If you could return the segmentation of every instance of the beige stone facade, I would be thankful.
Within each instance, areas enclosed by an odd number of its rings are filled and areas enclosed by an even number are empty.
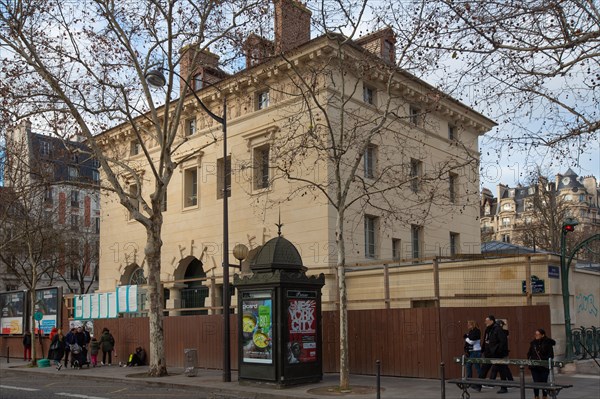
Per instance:
[[[351,120],[354,127],[364,124],[357,134],[370,129],[368,124],[393,110],[394,116],[369,147],[369,161],[363,161],[357,173],[357,182],[375,182],[377,175],[393,164],[404,172],[396,177],[405,184],[396,194],[379,196],[371,205],[358,201],[346,212],[346,249],[348,262],[361,262],[367,259],[416,258],[480,252],[478,183],[478,137],[493,127],[493,122],[406,72],[390,68],[380,53],[370,54],[364,47],[383,51],[381,46],[351,43],[339,47],[337,41],[324,36],[305,43],[286,53],[286,58],[274,57],[218,82],[219,91],[212,87],[201,88],[197,94],[215,114],[221,115],[223,96],[227,97],[227,143],[231,166],[231,195],[229,199],[229,249],[239,242],[250,248],[250,258],[244,261],[244,270],[257,248],[278,234],[276,224],[281,219],[283,235],[299,249],[309,274],[326,273],[327,282],[323,292],[325,301],[335,301],[337,289],[335,283],[335,210],[324,197],[297,180],[293,182],[281,173],[284,155],[289,157],[295,143],[314,130],[302,94],[308,94],[297,87],[299,77],[314,79],[315,97],[325,108],[330,122],[339,127],[343,120]],[[222,273],[223,209],[222,199],[223,147],[220,125],[207,117],[192,95],[188,97],[180,125],[179,152],[175,158],[180,159],[195,149],[215,141],[197,156],[182,163],[169,184],[162,236],[162,282],[183,279],[191,259],[201,260],[206,278],[216,278],[209,296],[215,305],[219,304],[219,280]],[[119,203],[115,196],[107,194],[102,203],[100,290],[109,291],[119,284],[128,284],[135,269],[144,266],[145,231]],[[103,133],[98,137],[103,146],[123,155],[123,160],[144,177],[143,196],[150,192],[151,173],[127,124]],[[313,150],[296,153],[293,162],[295,177],[309,179],[331,192],[332,162]],[[370,72],[342,74],[331,61],[343,59],[350,65],[369,65]],[[166,307],[176,307],[182,282],[168,285],[172,291]],[[402,212],[392,215],[379,211],[377,203],[385,203]],[[345,112],[327,99],[338,96],[347,100]],[[159,147],[149,141],[149,151],[156,160]],[[339,91],[348,87],[361,88],[344,94]],[[367,282],[365,289],[378,287]],[[356,156],[359,150],[349,146]],[[230,255],[229,263],[237,261]]]

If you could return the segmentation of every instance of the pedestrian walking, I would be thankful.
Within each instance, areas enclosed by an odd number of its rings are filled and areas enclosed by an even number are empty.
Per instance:
[[[486,327],[482,344],[482,350],[484,358],[496,359],[500,359],[508,356],[509,351],[508,346],[508,341],[504,330],[496,322],[494,315],[489,315],[485,320]],[[485,378],[490,370],[492,365],[490,364],[482,364],[479,378]],[[507,380],[507,365],[498,365],[498,370],[502,380]],[[497,394],[508,393],[506,387],[501,387]],[[476,391],[481,391],[481,385],[473,385],[471,388]]]
[[[100,349],[100,343],[97,339],[96,337],[92,337],[90,343],[90,350],[91,362],[93,367],[96,367],[97,365],[98,354]]]
[[[61,329],[57,329],[51,341],[48,358],[54,361],[54,365],[56,366],[57,370],[61,370],[62,366],[61,361],[64,355],[65,350],[65,346],[64,337]]]
[[[476,321],[472,320],[468,320],[467,323],[468,332],[463,336],[465,341],[464,349],[466,357],[473,358],[481,358],[481,332]],[[472,370],[473,366],[474,366],[478,376],[480,374],[481,370],[480,364],[467,363],[466,366],[467,378],[471,378],[473,374],[472,375]]]
[[[544,329],[540,328],[534,332],[534,340],[531,341],[527,356],[530,360],[543,360],[545,361],[554,357],[553,346],[557,343],[552,338],[547,337]],[[544,366],[530,366],[530,369],[532,376],[534,382],[548,382],[549,373],[550,371],[548,367]],[[533,389],[535,399],[539,399],[539,389]],[[547,391],[542,389],[542,395],[543,399],[547,399]]]

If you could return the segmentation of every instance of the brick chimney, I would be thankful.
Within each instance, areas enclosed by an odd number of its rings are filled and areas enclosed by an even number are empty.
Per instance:
[[[388,27],[357,39],[355,43],[381,58],[387,63],[393,65],[396,63],[395,45],[396,41],[395,35],[392,29]]]
[[[274,46],[273,42],[267,39],[255,34],[250,34],[246,40],[243,46],[246,58],[246,68],[250,68],[263,62],[273,55]]]
[[[299,46],[310,41],[310,25],[311,13],[306,6],[295,0],[274,0],[275,8],[275,54],[282,53]]]
[[[202,89],[206,83],[213,83],[221,79],[224,74],[218,69],[219,56],[207,50],[199,50],[197,43],[183,47],[181,51],[182,54],[180,64],[180,75],[184,78],[188,79],[188,83],[196,90]],[[185,82],[181,78],[180,85],[180,94],[185,88]]]

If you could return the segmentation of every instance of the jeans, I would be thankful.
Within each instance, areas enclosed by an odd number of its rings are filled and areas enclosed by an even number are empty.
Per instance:
[[[466,366],[466,377],[468,378],[472,378],[472,370],[473,366],[474,366],[478,376],[481,372],[481,365],[479,364],[475,364],[467,363]],[[481,358],[481,351],[469,351],[469,358]]]
[[[540,367],[532,367],[531,370],[532,377],[534,382],[548,382],[549,370],[548,368]],[[538,397],[539,395],[539,389],[534,389],[534,396]],[[546,390],[542,390],[543,394],[543,396],[547,396],[547,392]]]

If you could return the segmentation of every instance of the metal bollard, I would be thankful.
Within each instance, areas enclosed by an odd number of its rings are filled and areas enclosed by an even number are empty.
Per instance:
[[[440,368],[441,388],[441,399],[445,399],[446,398],[445,391],[445,366],[444,362],[441,362],[440,364]]]
[[[520,397],[521,399],[525,399],[526,398],[525,393],[525,371],[524,373],[525,367],[522,365],[519,366],[520,382]]]
[[[380,360],[376,360],[376,398],[379,399],[381,398],[381,394],[380,373],[381,370],[380,369],[381,364]]]
[[[10,348],[11,347],[7,346],[6,358],[6,362],[9,363],[10,363]]]

